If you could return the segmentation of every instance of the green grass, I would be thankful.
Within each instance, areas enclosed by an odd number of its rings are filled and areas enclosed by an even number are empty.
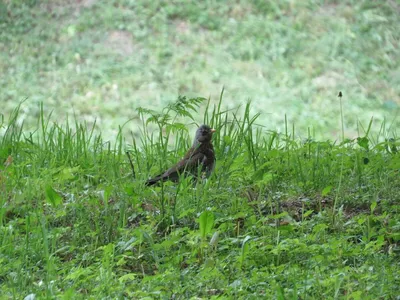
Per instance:
[[[311,135],[306,141],[293,137],[294,127],[287,126],[286,133],[282,134],[260,127],[249,103],[239,110],[224,110],[222,100],[215,105],[204,99],[182,97],[159,111],[139,109],[141,138],[124,138],[121,134],[112,142],[105,141],[88,126],[75,121],[63,124],[46,115],[41,106],[36,130],[29,134],[18,121],[24,105],[16,108],[10,118],[1,122],[0,131],[0,286],[2,299],[21,298],[33,293],[37,299],[162,298],[186,299],[192,297],[212,298],[325,299],[397,299],[400,280],[399,251],[400,228],[398,139],[376,139],[368,134],[373,128],[366,128],[367,135],[338,143],[315,140]],[[177,184],[168,183],[150,188],[144,186],[145,180],[182,156],[189,145],[196,126],[181,126],[192,123],[199,107],[206,107],[202,120],[218,129],[213,140],[217,156],[217,167],[211,178],[194,186],[185,180]],[[134,167],[135,178],[125,151],[129,151]]]
[[[58,120],[66,120],[66,111],[91,127],[96,119],[95,132],[102,130],[104,137],[113,141],[118,132],[118,126],[130,119],[138,120],[137,107],[161,108],[179,95],[211,97],[213,103],[217,103],[220,90],[225,87],[225,108],[234,108],[251,98],[253,113],[260,112],[259,122],[271,130],[284,131],[285,113],[290,124],[295,124],[299,136],[305,136],[308,128],[314,129],[319,138],[339,139],[339,111],[336,97],[340,89],[344,94],[346,137],[353,138],[363,134],[358,125],[366,126],[374,115],[374,131],[383,123],[394,128],[399,127],[400,80],[400,38],[399,5],[397,1],[318,1],[314,0],[298,1],[219,1],[215,0],[198,3],[178,0],[170,1],[125,0],[121,1],[95,0],[5,0],[0,5],[0,98],[3,113],[8,115],[22,99],[28,98],[19,115],[33,129],[40,112],[38,103],[44,103],[45,114],[51,111]],[[130,129],[137,132],[134,122]],[[127,128],[123,135],[130,135]]]
[[[400,5],[395,1],[258,1],[211,1],[192,3],[184,1],[28,0],[4,0],[0,5],[0,299],[20,299],[33,294],[38,299],[206,298],[327,299],[397,299],[400,274],[399,140],[397,135],[400,94]],[[177,161],[191,144],[196,125],[204,122],[218,129],[213,138],[217,156],[217,167],[211,179],[193,186],[189,180],[149,188],[144,186],[145,180]],[[132,158],[132,168],[125,151]]]

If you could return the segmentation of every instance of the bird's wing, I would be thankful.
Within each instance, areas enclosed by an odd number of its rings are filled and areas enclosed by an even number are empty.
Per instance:
[[[203,162],[206,158],[205,154],[199,151],[189,151],[185,157],[175,165],[169,169],[161,176],[166,177],[167,177],[172,180],[180,178],[179,177],[179,175],[185,172],[196,172],[199,165],[199,164]]]

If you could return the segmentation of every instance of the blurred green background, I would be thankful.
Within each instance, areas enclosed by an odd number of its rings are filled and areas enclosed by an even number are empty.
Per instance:
[[[326,1],[306,0],[260,1],[220,1],[76,0],[1,0],[0,5],[0,92],[1,113],[7,117],[20,101],[26,99],[22,106],[21,120],[33,127],[37,121],[42,101],[46,113],[53,111],[53,120],[64,122],[68,116],[91,125],[97,119],[96,127],[109,139],[117,134],[119,126],[132,119],[127,125],[127,130],[137,131],[137,107],[144,107],[158,110],[181,95],[211,98],[211,102],[217,102],[221,89],[225,87],[223,104],[228,108],[233,108],[252,100],[253,113],[261,112],[258,123],[270,130],[284,130],[285,113],[290,126],[295,125],[298,135],[307,136],[307,128],[312,128],[318,138],[338,138],[340,134],[340,120],[338,92],[342,90],[347,137],[356,138],[359,122],[366,128],[371,117],[375,120],[373,129],[377,132],[384,121],[386,129],[395,129],[399,124],[398,116],[400,100],[400,1]]]

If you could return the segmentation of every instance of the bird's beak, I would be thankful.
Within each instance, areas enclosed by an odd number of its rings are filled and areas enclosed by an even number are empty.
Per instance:
[[[216,131],[216,129],[211,129],[211,133],[215,133]]]

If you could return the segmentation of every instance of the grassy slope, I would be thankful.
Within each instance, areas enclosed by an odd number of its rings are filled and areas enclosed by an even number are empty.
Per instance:
[[[340,89],[345,94],[346,132],[349,137],[356,136],[358,119],[365,127],[373,114],[379,125],[386,118],[388,128],[394,120],[400,104],[399,5],[396,1],[278,1],[267,4],[263,1],[208,1],[201,4],[189,4],[184,1],[147,1],[54,0],[6,1],[0,9],[1,24],[0,37],[0,98],[3,113],[9,114],[20,100],[29,99],[22,108],[21,115],[29,125],[33,125],[39,114],[39,102],[45,103],[46,112],[53,110],[59,120],[65,119],[65,112],[75,113],[78,119],[93,124],[94,120],[107,138],[114,139],[120,125],[129,119],[138,117],[137,107],[159,108],[180,95],[211,97],[216,102],[223,85],[226,90],[225,106],[234,107],[250,98],[254,101],[253,111],[262,113],[258,121],[272,130],[284,130],[283,120],[286,113],[290,123],[295,123],[300,134],[304,136],[308,127],[314,127],[317,137],[337,137],[338,117],[337,94]],[[134,122],[131,127],[136,131]]]
[[[247,106],[245,114],[232,114],[211,106],[204,116],[205,122],[219,129],[213,138],[218,160],[215,174],[209,181],[193,188],[184,181],[177,185],[169,184],[162,187],[146,188],[142,184],[148,175],[157,172],[181,156],[189,143],[188,134],[179,123],[170,121],[184,112],[188,121],[197,110],[196,105],[205,105],[197,100],[182,99],[175,105],[171,105],[153,120],[154,125],[163,127],[163,138],[148,134],[144,125],[142,138],[131,150],[136,176],[134,181],[122,146],[129,142],[121,139],[109,144],[83,126],[54,125],[42,112],[38,129],[34,135],[22,135],[16,117],[1,125],[4,133],[0,140],[0,179],[0,287],[2,298],[22,298],[31,293],[39,298],[76,299],[123,298],[188,298],[192,296],[207,297],[216,296],[279,299],[296,298],[393,299],[397,295],[400,277],[399,256],[400,223],[398,174],[400,157],[393,144],[377,143],[368,136],[338,146],[330,142],[298,141],[291,136],[261,131]],[[173,141],[176,152],[168,151],[167,138]],[[150,111],[142,111],[142,119],[148,119]],[[181,110],[191,104],[193,109]]]

